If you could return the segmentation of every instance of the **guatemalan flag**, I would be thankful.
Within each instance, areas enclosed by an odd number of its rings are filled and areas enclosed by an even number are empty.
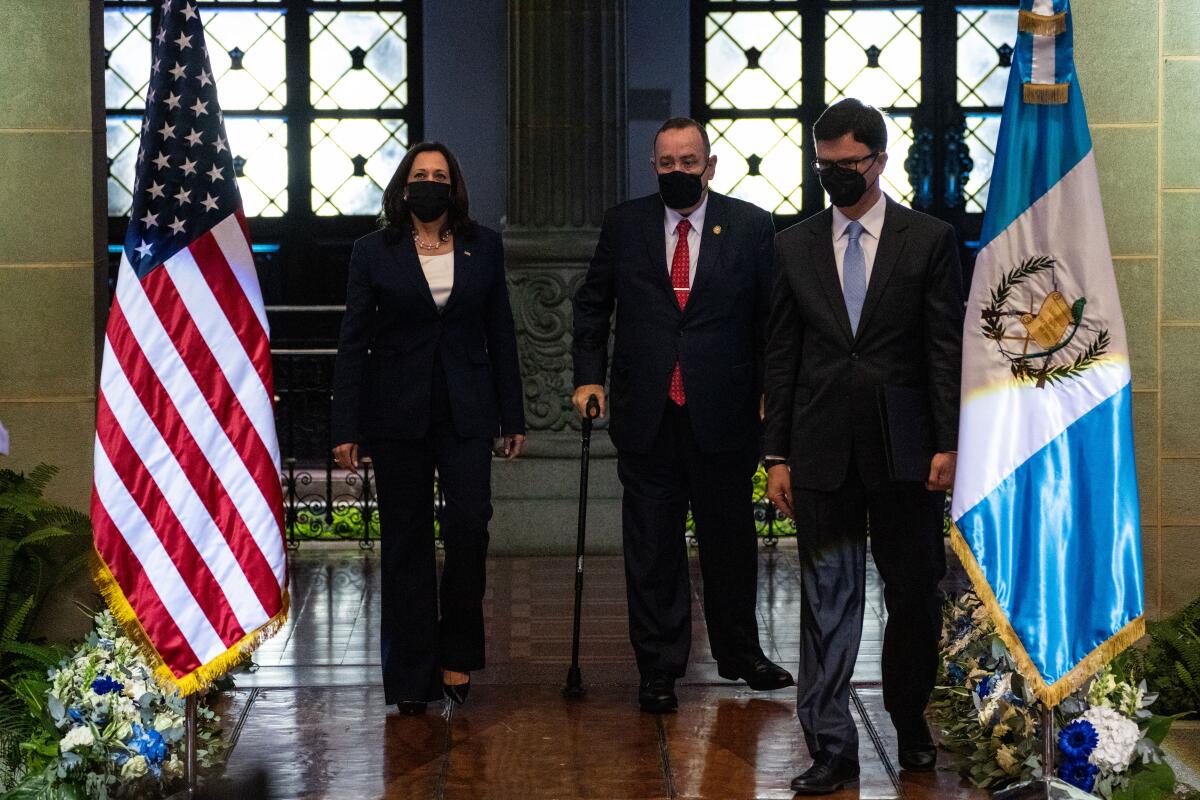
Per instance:
[[[92,504],[97,584],[112,610],[149,659],[159,680],[185,694],[197,691],[241,660],[285,621],[288,607],[287,574],[268,327],[236,181],[236,167],[226,136],[197,6],[190,0],[163,0],[152,51],[151,75],[136,170],[132,211],[106,330],[97,413]]]
[[[1143,595],[1138,502],[1133,443],[1128,348],[1102,209],[1093,150],[1074,64],[1069,0],[1021,0],[1018,43],[1005,103],[981,241],[966,312],[958,465],[953,502],[953,544],[1026,680],[1041,701],[1054,706],[1143,632]]]

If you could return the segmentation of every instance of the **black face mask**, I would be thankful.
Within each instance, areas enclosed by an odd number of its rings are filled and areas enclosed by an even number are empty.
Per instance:
[[[834,167],[819,174],[821,185],[828,194],[833,205],[837,207],[848,207],[853,206],[863,197],[867,190],[867,184],[863,175],[856,170],[839,167]]]
[[[699,202],[704,188],[701,181],[701,175],[682,171],[673,171],[666,173],[659,173],[658,178],[660,195],[665,205],[673,209],[679,209],[690,208]]]
[[[450,184],[433,181],[414,181],[407,184],[407,204],[412,213],[423,222],[429,223],[441,217],[448,209],[450,205]]]

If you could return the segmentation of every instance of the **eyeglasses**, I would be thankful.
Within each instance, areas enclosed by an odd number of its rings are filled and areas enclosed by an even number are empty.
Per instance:
[[[881,155],[881,151],[877,151],[862,157],[845,159],[836,161],[832,161],[821,159],[816,159],[811,162],[811,166],[814,171],[818,173],[825,173],[835,168],[839,168],[856,171],[861,171],[858,166],[866,162],[872,162],[865,167],[869,169],[877,158]]]

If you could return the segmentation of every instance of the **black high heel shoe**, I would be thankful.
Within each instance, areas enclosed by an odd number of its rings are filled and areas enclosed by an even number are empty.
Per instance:
[[[461,706],[466,702],[470,687],[470,679],[466,683],[455,685],[451,685],[443,684],[443,690],[446,696],[455,704]]]
[[[425,713],[427,707],[427,703],[422,701],[401,701],[396,704],[397,709],[401,714],[409,716],[417,716]]]

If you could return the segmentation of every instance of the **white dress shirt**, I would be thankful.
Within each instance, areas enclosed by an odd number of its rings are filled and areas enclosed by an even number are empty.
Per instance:
[[[687,218],[692,225],[688,233],[689,267],[689,289],[694,283],[708,197],[707,190],[699,207],[689,214]],[[665,217],[666,249],[666,262],[669,276],[678,239],[676,231],[679,222],[686,217],[674,209],[667,207]]]
[[[420,255],[420,262],[435,303],[438,308],[444,307],[450,295],[454,281],[454,252],[437,255]]]
[[[865,258],[866,282],[869,285],[886,211],[886,195],[881,194],[880,198],[858,221],[864,228],[859,240]],[[833,212],[832,236],[837,270],[840,283],[844,289],[844,273],[843,268],[844,256],[849,243],[849,237],[846,230],[852,220],[835,206]]]

